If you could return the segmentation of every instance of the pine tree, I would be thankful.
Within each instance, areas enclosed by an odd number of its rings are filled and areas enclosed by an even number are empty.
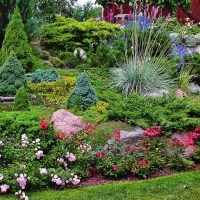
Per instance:
[[[16,94],[15,97],[13,109],[15,111],[29,111],[30,109],[30,103],[28,99],[28,95],[25,88],[23,87],[19,89]]]
[[[25,71],[22,66],[20,62],[14,53],[11,53],[11,55],[9,57],[0,69],[0,95],[15,95],[18,89],[26,85],[26,80]]]
[[[78,78],[77,84],[75,88],[75,89],[71,95],[68,100],[67,105],[68,108],[79,107],[85,109],[86,109],[94,105],[98,102],[98,100],[96,96],[95,92],[91,84],[87,75],[87,73],[83,72],[83,74],[82,72]]]
[[[5,36],[2,47],[2,51],[4,59],[5,60],[10,54],[13,50],[15,52],[17,57],[20,61],[22,64],[23,68],[27,71],[31,71],[31,69],[34,63],[34,59],[32,50],[28,42],[28,39],[26,34],[24,30],[24,27],[19,10],[20,9],[16,8],[6,30]]]

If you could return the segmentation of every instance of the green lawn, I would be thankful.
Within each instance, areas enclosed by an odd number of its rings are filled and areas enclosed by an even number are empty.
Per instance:
[[[121,183],[109,184],[101,186],[97,186],[81,188],[77,189],[71,189],[59,191],[54,191],[48,190],[41,192],[37,192],[29,194],[30,200],[200,200],[200,171],[194,171],[196,172],[184,173],[167,177],[162,177],[150,180],[140,181],[132,183]],[[7,199],[8,200],[13,200],[17,199],[16,197],[9,195],[11,196],[4,196],[0,197],[1,200]]]

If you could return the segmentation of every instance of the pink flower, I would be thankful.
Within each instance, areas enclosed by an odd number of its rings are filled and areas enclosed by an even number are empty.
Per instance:
[[[143,147],[142,149],[145,153],[146,152],[148,151],[147,147]]]
[[[4,178],[3,174],[0,174],[0,180],[1,182]]]
[[[67,152],[66,157],[68,160],[68,161],[73,162],[77,161],[76,160],[76,158],[74,154],[72,153]]]
[[[43,117],[40,123],[40,128],[41,130],[45,130],[48,129],[49,125],[48,127],[48,123],[46,119],[44,118]]]
[[[41,159],[43,156],[43,152],[44,151],[40,150],[36,152],[36,155],[37,159]]]
[[[21,188],[21,189],[25,189],[27,183],[27,179],[25,174],[20,174],[18,178],[17,177],[17,181],[19,185]]]
[[[75,175],[73,179],[72,180],[72,184],[75,185],[79,184],[80,183],[80,179]]]
[[[149,128],[143,133],[146,135],[150,137],[154,137],[161,134],[161,127],[159,126],[153,126]]]
[[[117,171],[118,170],[118,166],[117,165],[113,165],[112,167],[114,171]]]
[[[58,158],[57,161],[61,164],[65,163],[64,162],[64,159],[62,158]]]
[[[3,184],[5,185],[1,185],[0,188],[0,193],[6,193],[7,191],[10,187],[9,185]]]
[[[119,131],[114,131],[113,133],[115,136],[114,140],[117,141],[119,141],[121,137],[121,132]]]

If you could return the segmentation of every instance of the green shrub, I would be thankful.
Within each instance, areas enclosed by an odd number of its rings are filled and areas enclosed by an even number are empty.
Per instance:
[[[173,96],[169,97],[152,98],[140,96],[136,94],[134,94],[124,98],[120,95],[117,95],[110,97],[109,102],[113,102],[109,104],[109,118],[113,120],[119,120],[127,122],[132,125],[137,126],[141,126],[139,127],[146,128],[155,125],[162,126],[163,130],[170,131],[178,131],[176,130],[183,131],[190,130],[194,128],[200,124],[199,111],[200,113],[200,101],[198,98],[195,102],[190,98],[179,99],[179,98]]]
[[[13,50],[15,52],[18,58],[21,62],[23,67],[26,71],[31,71],[32,68],[34,64],[34,59],[32,50],[29,44],[28,45],[28,40],[26,34],[24,30],[24,26],[18,8],[16,8],[10,21],[6,30],[5,37],[2,46],[2,51],[4,59],[5,60],[10,54]]]
[[[45,47],[50,48],[55,50],[58,49],[62,51],[67,51],[65,50],[73,51],[77,48],[82,48],[87,51],[89,47],[94,43],[99,43],[100,39],[107,39],[113,35],[119,30],[117,26],[115,24],[111,24],[107,22],[101,21],[97,22],[91,20],[83,22],[79,22],[75,20],[58,16],[55,22],[53,23],[48,24],[43,28],[42,39],[42,43]]]
[[[73,92],[69,98],[67,103],[67,107],[69,108],[78,107],[85,109],[86,109],[96,104],[98,100],[90,82],[86,72],[83,72],[78,78],[76,87],[75,88]]]
[[[29,101],[27,92],[25,88],[23,87],[24,88],[20,88],[17,92],[15,96],[13,110],[16,111],[29,111],[30,109],[30,103]]]
[[[185,56],[186,60],[187,66],[192,68],[192,70],[194,73],[195,74],[198,76],[194,77],[193,81],[200,85],[200,55],[199,53],[195,53],[197,54],[187,55]]]
[[[63,62],[60,58],[56,57],[50,57],[49,61],[52,63],[54,67],[59,68],[63,68],[65,64],[64,61]]]
[[[32,112],[28,112],[20,111],[18,112],[1,112],[0,115],[0,133],[1,137],[4,135],[11,136],[11,135],[16,137],[18,136],[20,137],[24,133],[32,135],[37,134],[39,130],[39,124],[40,120],[36,115],[36,114]]]
[[[26,85],[26,82],[25,71],[22,66],[20,62],[14,54],[11,54],[9,57],[0,69],[0,95],[15,95],[18,89]]]
[[[66,96],[69,96],[71,92],[74,88],[76,84],[76,78],[67,76],[65,76],[61,78],[54,82],[42,82],[35,84],[31,82],[28,82],[28,86],[29,92],[35,94],[42,102],[44,104],[55,108],[55,107],[63,105],[63,107],[66,103]]]
[[[56,70],[52,69],[46,70],[41,70],[39,69],[35,71],[32,75],[29,80],[34,83],[39,83],[43,81],[48,82],[52,82],[58,80],[60,77]]]

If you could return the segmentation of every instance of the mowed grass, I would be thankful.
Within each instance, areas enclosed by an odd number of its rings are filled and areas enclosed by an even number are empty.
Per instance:
[[[166,177],[162,177],[154,179],[135,182],[128,182],[116,183],[99,186],[88,187],[75,189],[68,189],[60,191],[56,191],[48,190],[39,192],[29,193],[30,200],[200,200],[200,171],[193,171],[195,172],[184,173],[176,175]],[[8,200],[14,200],[18,198],[10,195],[0,197],[1,200],[7,199]]]

